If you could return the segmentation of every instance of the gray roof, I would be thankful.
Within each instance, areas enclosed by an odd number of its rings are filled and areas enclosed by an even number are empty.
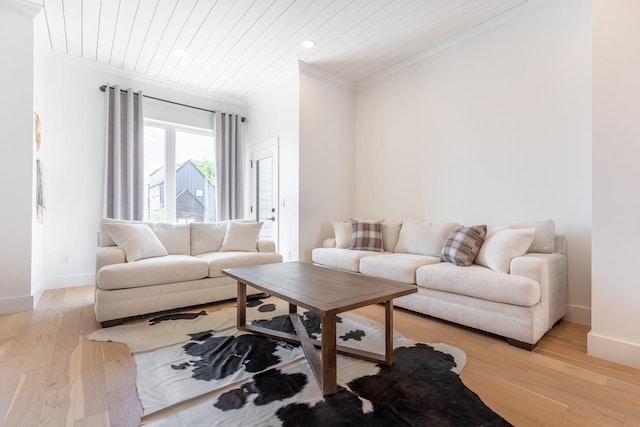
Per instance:
[[[149,176],[148,181],[150,187],[154,187],[164,182],[165,180],[164,166],[161,167],[152,172]],[[188,163],[192,163],[195,168],[198,172],[204,176],[200,170],[193,164],[192,159],[190,159],[180,164],[176,164],[176,172],[177,172]]]

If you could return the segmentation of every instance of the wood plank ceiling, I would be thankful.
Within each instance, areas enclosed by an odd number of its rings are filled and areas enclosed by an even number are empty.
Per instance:
[[[523,3],[528,0],[43,0],[51,48],[55,51],[166,81],[246,101],[260,87],[271,84],[293,67],[300,60],[355,84],[402,62]],[[300,43],[309,38],[317,43],[314,49],[305,49]],[[187,53],[182,56],[173,53],[174,49],[183,49]]]

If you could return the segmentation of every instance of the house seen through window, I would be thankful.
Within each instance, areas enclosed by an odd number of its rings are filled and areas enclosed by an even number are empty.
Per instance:
[[[211,222],[216,220],[215,201],[216,195],[215,152],[213,134],[211,130],[188,127],[176,124],[149,120],[145,120],[144,168],[145,186],[145,209],[144,220],[154,222],[172,222],[179,223],[202,222]]]

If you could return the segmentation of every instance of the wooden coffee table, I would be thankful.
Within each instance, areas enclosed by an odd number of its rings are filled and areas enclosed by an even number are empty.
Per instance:
[[[300,343],[324,395],[335,393],[337,389],[337,353],[373,362],[389,365],[393,364],[393,299],[402,296],[417,292],[417,287],[405,284],[317,266],[300,262],[288,262],[284,263],[224,269],[223,273],[237,280],[238,290],[237,329],[243,330],[294,343]],[[385,302],[385,351],[383,355],[336,345],[336,314],[380,302]],[[246,319],[246,289],[247,285],[289,302],[289,315],[295,330],[296,335],[247,324]],[[321,342],[309,337],[297,313],[298,305],[321,316],[322,322]],[[321,347],[321,359],[315,348]]]

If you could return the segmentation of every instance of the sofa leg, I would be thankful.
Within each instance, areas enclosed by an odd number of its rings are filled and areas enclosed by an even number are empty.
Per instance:
[[[528,351],[532,351],[537,345],[537,343],[532,344],[513,339],[509,338],[507,338],[507,343],[513,346],[524,349]]]
[[[114,319],[116,320],[112,320],[101,322],[100,323],[102,328],[106,328],[114,326],[122,325],[124,323],[124,319]]]

